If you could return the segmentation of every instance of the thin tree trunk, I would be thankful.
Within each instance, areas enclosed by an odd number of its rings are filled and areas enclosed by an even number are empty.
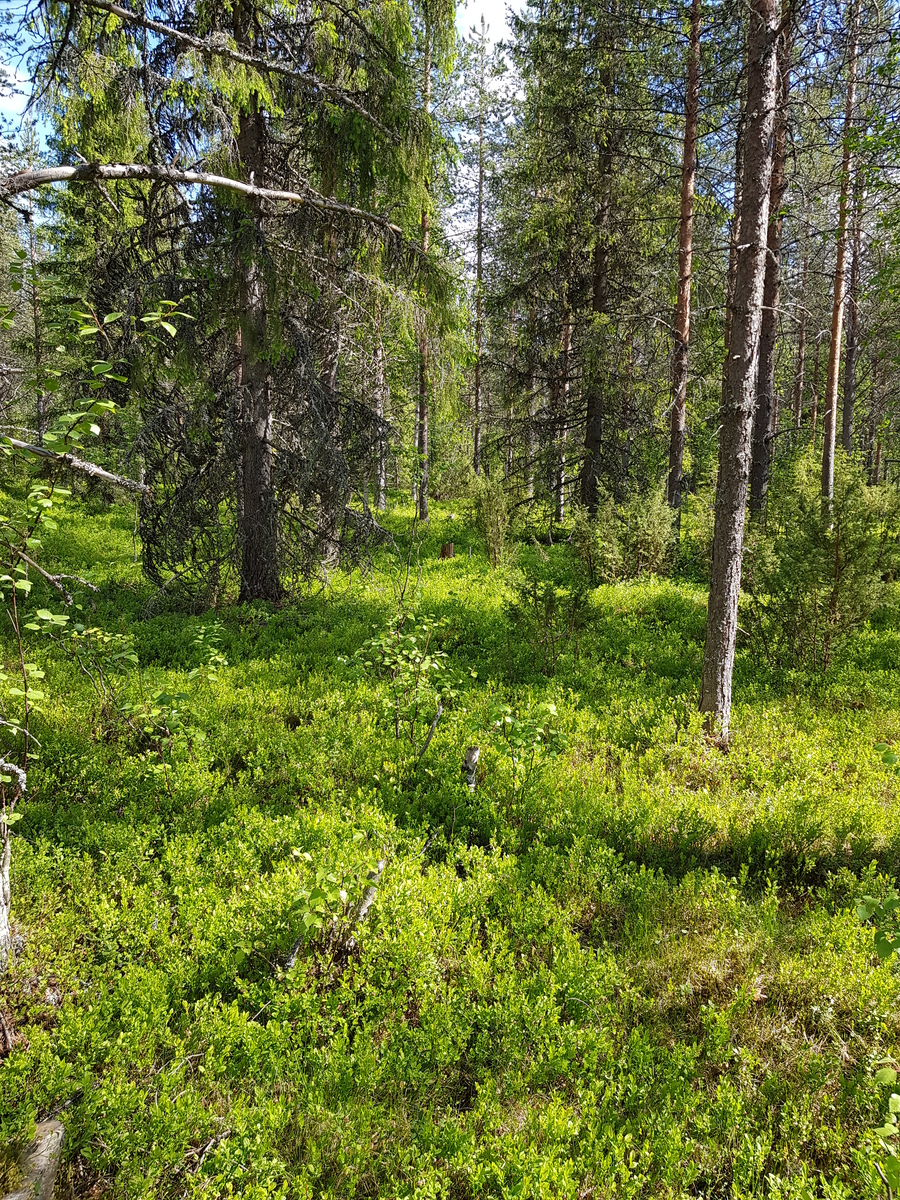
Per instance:
[[[555,520],[561,524],[565,514],[565,496],[566,446],[568,438],[569,401],[570,393],[570,362],[572,331],[572,323],[567,292],[564,299],[564,309],[561,346],[561,375],[558,393],[559,406],[557,415],[558,447],[555,487]]]
[[[599,503],[599,485],[603,430],[602,366],[598,361],[594,366],[585,398],[586,406],[585,431],[585,456],[581,473],[581,500],[591,514],[596,514]],[[600,161],[603,180],[600,203],[595,222],[595,241],[593,261],[592,312],[597,318],[606,312],[608,300],[609,245],[609,231],[611,204],[611,182],[609,156],[603,152]],[[598,327],[597,337],[603,337]]]
[[[40,304],[38,287],[37,252],[34,213],[33,197],[29,194],[28,207],[29,262],[31,271],[30,292],[32,313],[34,357],[36,374],[36,428],[38,445],[43,445],[43,439],[49,425],[48,402],[48,394],[44,386],[43,367],[44,362]]]
[[[861,241],[862,212],[864,197],[862,172],[857,172],[854,182],[854,191],[851,268],[847,302],[847,325],[842,412],[842,448],[849,454],[852,450],[854,413],[856,401],[856,370],[859,347],[859,313],[858,304],[860,283],[862,247]]]
[[[818,406],[820,379],[820,368],[822,339],[825,331],[819,330],[816,339],[816,346],[813,370],[812,391],[810,410],[811,446],[815,448],[817,432]]]
[[[375,353],[375,412],[379,424],[374,502],[377,509],[384,512],[386,506],[386,488],[387,446],[383,431],[384,425],[387,391],[385,372],[384,348],[381,333],[381,317],[378,313],[378,332]]]
[[[846,258],[848,239],[848,211],[853,163],[852,152],[852,132],[855,106],[860,15],[860,0],[853,0],[851,8],[848,53],[848,85],[843,134],[843,153],[840,186],[838,230],[830,345],[824,409],[824,436],[821,483],[822,498],[830,504],[833,496],[839,371],[846,288]]]
[[[240,358],[238,370],[242,440],[242,482],[240,602],[262,599],[277,602],[282,595],[279,567],[277,521],[273,475],[273,424],[268,366],[266,359],[267,315],[266,281],[261,259],[263,253],[262,200],[252,196],[247,199],[252,219],[243,224],[235,261],[238,283],[238,316],[240,332]],[[259,109],[258,96],[252,94],[246,111],[239,116],[237,147],[242,166],[257,186],[265,183],[265,120]],[[236,15],[236,42],[245,46],[249,24],[243,9]]]
[[[778,54],[779,89],[773,148],[773,158],[762,317],[761,322],[756,407],[753,432],[749,507],[751,515],[759,515],[765,506],[768,489],[773,438],[777,428],[777,412],[775,390],[776,347],[780,293],[780,259],[783,225],[781,208],[786,186],[788,115],[787,110],[790,82],[792,41],[789,25],[780,39]],[[784,7],[788,10],[789,0]]]
[[[742,203],[743,169],[744,157],[744,129],[747,113],[746,94],[742,100],[737,124],[735,148],[734,211],[730,227],[729,256],[726,285],[725,316],[723,333],[724,351],[721,386],[721,402],[724,409],[728,403],[730,349],[734,314],[734,299],[739,256],[738,252],[739,240],[739,226]]]
[[[12,942],[10,926],[11,898],[10,868],[11,862],[11,837],[9,825],[3,824],[0,828],[0,979],[6,974],[12,955]]]
[[[807,222],[801,285],[800,306],[800,321],[798,337],[798,345],[793,394],[793,419],[795,428],[799,429],[802,422],[804,383],[806,355],[807,322],[808,318],[807,303],[809,260],[809,227]]]
[[[673,392],[667,489],[668,504],[680,513],[682,495],[684,448],[685,443],[692,266],[692,249],[695,179],[698,136],[701,9],[701,0],[692,0],[685,106],[682,171],[679,246],[679,271],[675,318],[673,366]]]
[[[476,475],[480,474],[481,464],[482,359],[483,349],[483,212],[484,190],[484,98],[485,76],[485,31],[483,26],[480,53],[478,128],[478,180],[476,246],[476,353],[474,384],[473,468]]]
[[[424,310],[419,345],[418,413],[417,426],[418,481],[418,514],[420,520],[427,521],[429,514],[429,445],[428,334]],[[423,106],[426,123],[430,114],[431,92],[431,30],[426,24],[425,37],[426,41],[425,52],[423,91]],[[430,231],[429,225],[428,196],[430,189],[430,181],[426,179],[426,198],[421,215],[421,248],[423,256],[428,254]]]
[[[529,316],[529,386],[528,409],[527,453],[528,459],[526,481],[526,493],[529,500],[534,499],[535,453],[535,442],[534,421],[536,409],[540,407],[537,403],[538,391],[538,374],[536,368],[536,314],[534,306],[531,306]]]
[[[736,640],[744,530],[764,280],[772,165],[772,139],[778,77],[775,38],[777,23],[776,0],[749,0],[748,75],[747,114],[745,124],[738,251],[728,369],[727,404],[723,406],[709,603],[699,709],[706,714],[706,729],[727,741],[730,729],[732,682]]]

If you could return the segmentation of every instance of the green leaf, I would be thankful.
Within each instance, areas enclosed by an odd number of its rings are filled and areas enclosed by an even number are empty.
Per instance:
[[[896,1082],[897,1078],[897,1071],[891,1067],[884,1067],[875,1073],[874,1079],[876,1083],[883,1084],[892,1084]]]

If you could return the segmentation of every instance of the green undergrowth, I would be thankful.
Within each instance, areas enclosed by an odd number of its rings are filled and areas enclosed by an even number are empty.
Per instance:
[[[853,908],[862,894],[888,889],[900,872],[898,778],[872,746],[900,742],[900,625],[882,612],[825,678],[763,668],[739,648],[733,747],[725,754],[703,739],[696,710],[706,599],[699,583],[647,579],[583,589],[569,547],[523,541],[497,572],[464,516],[439,506],[410,562],[411,629],[429,621],[432,682],[422,685],[412,739],[395,738],[390,681],[358,652],[391,625],[412,519],[401,506],[386,518],[397,542],[368,572],[342,577],[276,611],[259,604],[194,615],[155,595],[133,560],[133,511],[123,507],[87,521],[74,500],[45,544],[49,562],[96,585],[80,599],[90,624],[131,638],[141,669],[109,676],[127,703],[177,695],[182,727],[166,744],[121,720],[62,649],[35,635],[33,658],[46,672],[40,751],[13,844],[14,927],[25,943],[0,1000],[15,1046],[0,1063],[0,1142],[21,1143],[36,1120],[58,1115],[68,1130],[60,1195],[134,1197],[710,1197],[848,1198],[880,1195],[869,1155],[886,1090],[872,1082],[875,1061],[900,1052],[897,969],[879,962]],[[338,942],[310,918],[317,880],[358,900],[378,859],[386,862],[368,918]],[[550,666],[539,623],[521,618],[522,580],[553,592],[561,644]],[[198,675],[198,650],[214,621],[226,667]],[[459,767],[468,746],[480,746],[476,791],[466,788]],[[441,693],[447,703],[426,751],[420,751]],[[35,587],[35,603],[60,606]],[[566,636],[567,603],[578,611]]]

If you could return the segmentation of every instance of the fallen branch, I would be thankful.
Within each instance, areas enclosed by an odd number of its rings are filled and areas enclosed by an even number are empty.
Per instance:
[[[61,454],[45,447],[37,446],[3,434],[0,441],[16,448],[59,463],[81,473],[145,495],[151,495],[151,489],[146,484],[109,472],[95,464],[79,459],[71,453]]]
[[[89,163],[76,166],[60,166],[22,171],[0,178],[0,200],[8,203],[13,196],[56,182],[83,182],[93,184],[108,180],[156,181],[177,184],[217,187],[257,198],[286,202],[312,208],[320,212],[340,214],[363,221],[397,235],[402,235],[401,229],[380,215],[313,195],[267,188],[228,177],[163,165],[130,163],[126,164]]]

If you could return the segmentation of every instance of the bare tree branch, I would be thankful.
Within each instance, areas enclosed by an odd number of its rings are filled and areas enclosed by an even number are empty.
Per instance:
[[[370,224],[392,234],[401,235],[402,230],[383,216],[313,195],[267,188],[227,177],[165,165],[139,164],[110,164],[89,163],[78,166],[61,166],[23,171],[0,178],[0,201],[8,203],[13,196],[56,182],[82,182],[94,184],[107,180],[161,181],[176,185],[180,184],[218,187],[245,195],[309,207],[327,214],[339,214]]]
[[[37,446],[3,434],[0,438],[0,443],[6,443],[16,448],[56,462],[71,469],[142,494],[151,495],[151,489],[146,484],[109,472],[95,464],[81,460],[71,453],[61,454],[42,446]]]

